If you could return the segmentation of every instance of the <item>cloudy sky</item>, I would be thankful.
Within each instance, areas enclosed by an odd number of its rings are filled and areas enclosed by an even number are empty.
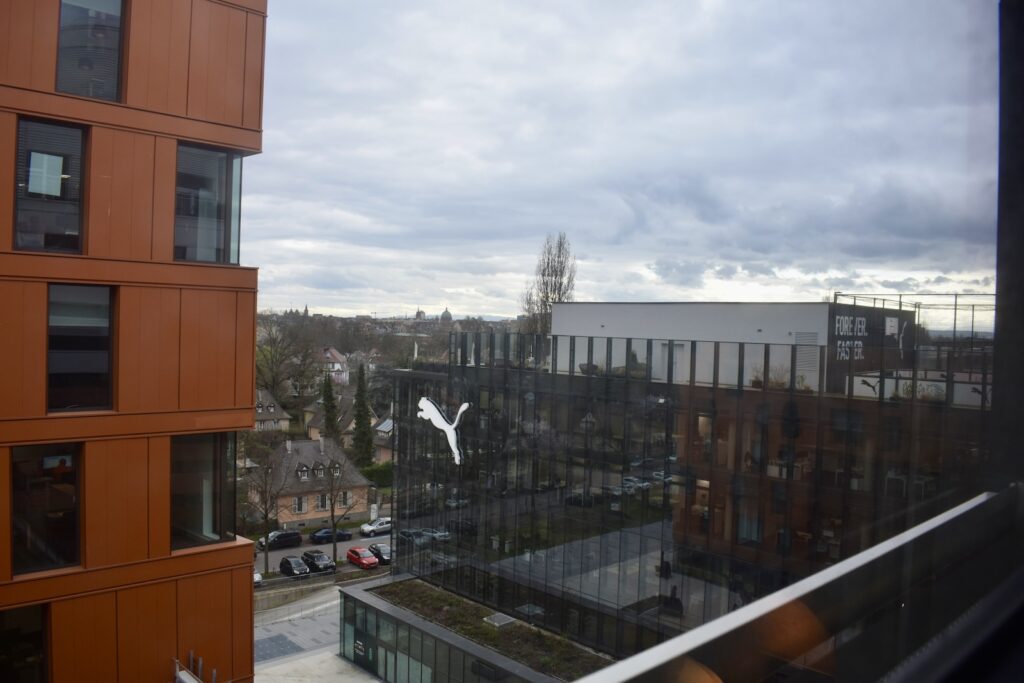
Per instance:
[[[996,0],[804,1],[575,0],[457,1],[274,0],[268,16],[263,154],[246,160],[243,208],[243,263],[260,267],[260,309],[302,308],[331,314],[412,314],[418,306],[432,314],[513,316],[546,234],[566,231],[578,258],[577,300],[819,300],[833,291],[993,291],[996,181],[997,31]]]

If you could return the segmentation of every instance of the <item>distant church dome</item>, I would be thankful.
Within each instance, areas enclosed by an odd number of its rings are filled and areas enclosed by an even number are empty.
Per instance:
[[[441,322],[448,323],[452,322],[452,314],[448,311],[447,307],[446,307],[440,318]]]

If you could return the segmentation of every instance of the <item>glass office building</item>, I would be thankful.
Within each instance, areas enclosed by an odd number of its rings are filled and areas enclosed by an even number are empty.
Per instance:
[[[977,472],[988,456],[991,348],[978,341],[919,347],[901,361],[883,341],[869,341],[854,353],[833,338],[823,345],[768,344],[716,341],[470,333],[452,335],[448,368],[395,372],[396,460],[396,573],[404,571],[614,656],[625,657],[703,624],[851,556],[960,503],[981,490]],[[429,398],[442,416],[430,420]]]

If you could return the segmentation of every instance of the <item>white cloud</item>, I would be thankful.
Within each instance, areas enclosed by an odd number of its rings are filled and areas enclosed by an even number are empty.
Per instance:
[[[821,298],[831,281],[877,287],[949,277],[942,287],[977,286],[994,270],[996,122],[996,4],[946,1],[830,3],[596,2],[321,2],[274,3],[267,25],[264,154],[246,161],[242,260],[261,267],[260,305],[351,313],[450,309],[466,314],[513,315],[545,234],[565,230],[581,256],[577,290],[580,299]]]

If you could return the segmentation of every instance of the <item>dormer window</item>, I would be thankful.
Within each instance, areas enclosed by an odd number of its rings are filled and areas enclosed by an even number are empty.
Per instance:
[[[335,463],[332,467],[332,476],[335,477],[339,477],[341,474],[341,468],[339,464]]]
[[[258,412],[260,413],[263,412],[263,406],[262,402],[258,402],[256,407]]]
[[[304,481],[309,479],[309,469],[304,466],[297,470],[297,472],[299,479]]]
[[[321,478],[322,479],[324,477],[325,471],[323,466],[320,466],[315,469],[315,474],[317,478]]]
[[[274,403],[270,403],[268,407],[268,412],[273,412],[275,409],[275,405]]]

